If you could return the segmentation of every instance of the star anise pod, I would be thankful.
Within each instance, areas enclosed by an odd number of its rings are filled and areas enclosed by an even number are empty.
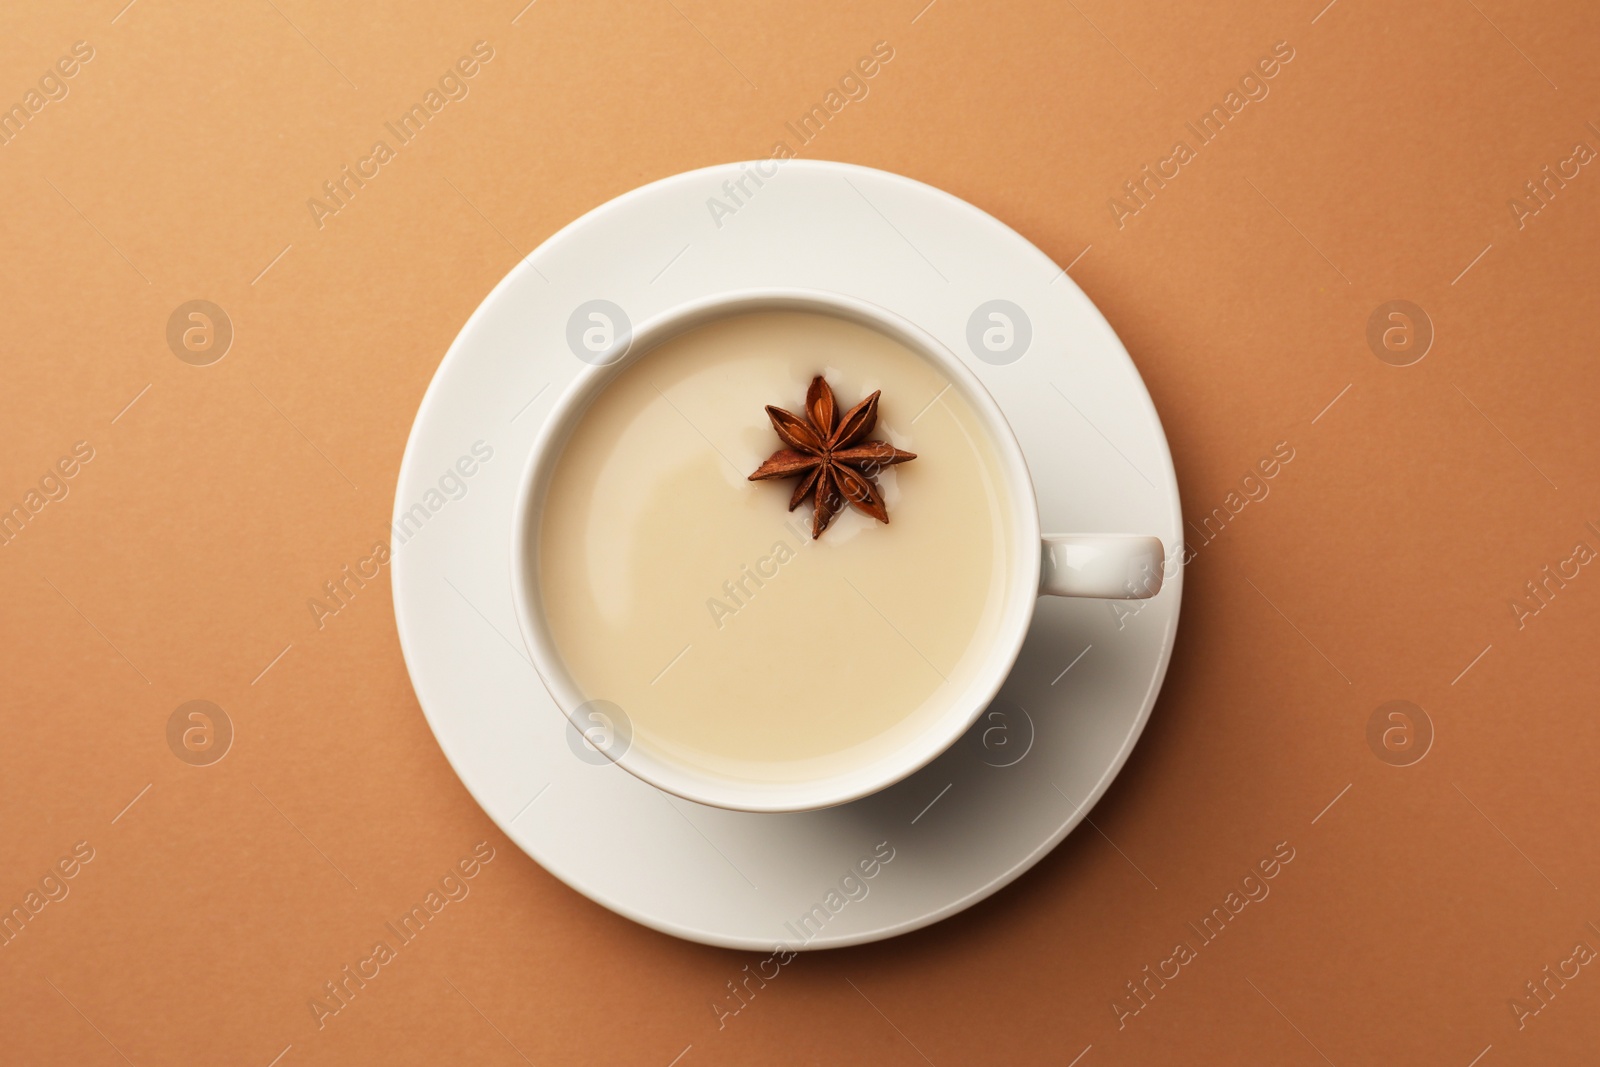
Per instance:
[[[794,477],[801,479],[790,500],[789,511],[795,510],[809,495],[815,494],[812,539],[818,538],[846,503],[887,524],[887,511],[874,477],[878,469],[917,458],[915,454],[894,448],[889,442],[864,440],[876,425],[879,390],[839,417],[832,390],[820,374],[814,378],[807,392],[804,418],[774,406],[765,406],[774,430],[787,447],[774,452],[748,479],[759,480]]]

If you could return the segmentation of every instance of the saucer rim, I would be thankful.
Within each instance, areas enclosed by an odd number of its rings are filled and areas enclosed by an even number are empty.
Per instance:
[[[1170,665],[1181,614],[1184,568],[1175,564],[1162,592],[1174,601],[1159,638],[1157,658],[1124,739],[1075,810],[1019,860],[961,896],[915,916],[857,932],[817,937],[789,948],[812,950],[846,947],[883,940],[930,926],[995,894],[1028,871],[1082,823],[1123,769],[1147,726]],[[766,160],[744,160],[707,166],[666,176],[630,190],[595,207],[556,231],[508,272],[473,311],[451,343],[424,392],[406,444],[396,482],[394,521],[398,523],[409,495],[404,491],[417,482],[423,448],[419,428],[447,406],[444,370],[465,359],[466,339],[504,296],[538,272],[535,261],[552,256],[597,221],[631,207],[635,202],[714,175],[736,177],[743,168]],[[396,626],[408,675],[428,725],[454,773],[483,811],[508,839],[559,881],[614,912],[651,929],[693,942],[734,949],[761,951],[772,949],[779,939],[726,934],[647,913],[595,885],[582,883],[542,857],[510,825],[518,816],[502,818],[483,790],[490,784],[469,771],[445,743],[423,698],[418,680],[421,636],[402,608],[411,597],[404,547],[394,546],[391,579]],[[1139,386],[1128,399],[1142,408],[1156,431],[1152,442],[1160,458],[1163,505],[1182,529],[1182,511],[1170,446],[1158,412],[1125,348],[1100,311],[1058,264],[1007,224],[977,206],[950,193],[904,175],[840,161],[808,159],[785,159],[783,169],[900,185],[941,201],[954,210],[977,215],[1062,278],[1081,303],[1080,310],[1099,319],[1134,373]],[[1170,562],[1181,548],[1182,540],[1166,546]],[[785,818],[789,815],[744,813],[756,818]],[[607,767],[607,773],[628,774],[620,768]],[[543,691],[536,671],[532,684]]]

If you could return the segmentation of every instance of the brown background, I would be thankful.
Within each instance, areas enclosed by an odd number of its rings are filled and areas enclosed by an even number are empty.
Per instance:
[[[96,55],[0,153],[4,374],[0,398],[0,503],[10,506],[81,439],[96,455],[0,555],[4,753],[0,795],[0,905],[9,910],[80,840],[96,856],[0,955],[7,1063],[583,1063],[1071,1063],[1502,1064],[1588,1061],[1600,1035],[1600,971],[1584,967],[1520,1031],[1508,1001],[1583,941],[1600,948],[1595,638],[1600,568],[1589,564],[1520,629],[1508,602],[1582,541],[1600,550],[1600,373],[1594,355],[1600,174],[1590,165],[1519,231],[1506,202],[1581,140],[1600,149],[1600,8],[1577,2],[1111,4],[743,4],[709,1],[320,5],[301,0],[111,0],[0,11],[0,102],[12,103],[79,39]],[[764,154],[877,40],[896,57],[804,153],[901,171],[972,200],[1068,264],[1125,340],[1166,420],[1188,518],[1199,520],[1281,439],[1297,458],[1190,566],[1179,644],[1151,726],[1094,820],[1012,887],[955,919],[889,943],[799,958],[720,1031],[710,1005],[755,957],[678,942],[623,920],[564,887],[512,847],[476,807],[440,755],[406,681],[385,578],[317,630],[305,602],[384,535],[399,459],[423,389],[462,322],[522,254],[579,214],[639,184],[696,166]],[[499,850],[460,902],[320,1031],[306,1002],[480,840]],[[479,39],[496,50],[470,89],[320,231],[304,204]],[[1107,202],[1281,40],[1296,56],[1222,135],[1119,231]],[[1271,890],[1120,1031],[1111,1003],[1281,840],[1297,849]],[[207,368],[180,363],[164,342],[172,309],[199,296],[225,307],[238,333],[227,358]],[[1386,366],[1365,341],[1372,309],[1402,297],[1426,309],[1438,338],[1416,366]],[[172,710],[199,697],[225,708],[238,734],[221,763],[189,767],[167,747]],[[1437,737],[1421,763],[1395,768],[1367,745],[1368,717],[1391,698],[1425,708]]]

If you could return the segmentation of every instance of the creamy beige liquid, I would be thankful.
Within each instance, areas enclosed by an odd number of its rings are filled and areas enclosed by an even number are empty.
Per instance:
[[[542,516],[538,570],[546,618],[570,672],[588,698],[615,702],[631,720],[634,744],[708,773],[755,781],[795,781],[841,773],[901,746],[947,706],[981,667],[999,619],[1012,565],[1009,491],[978,415],[935,365],[895,340],[859,324],[811,312],[766,311],[734,315],[687,332],[644,355],[606,388],[583,417],[557,463]],[[802,415],[809,381],[824,373],[843,412],[875,390],[883,390],[874,438],[918,454],[916,460],[878,472],[889,525],[847,508],[817,540],[810,540],[811,500],[788,512],[795,479],[749,482],[746,476],[781,446],[763,410],[768,403]]]

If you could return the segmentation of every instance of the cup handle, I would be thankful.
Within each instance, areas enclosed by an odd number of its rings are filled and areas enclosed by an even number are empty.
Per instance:
[[[1155,537],[1111,534],[1093,535],[1045,535],[1042,539],[1042,564],[1039,593],[1045,595],[1115,599],[1145,599],[1158,594],[1162,584],[1165,552],[1161,541]]]

